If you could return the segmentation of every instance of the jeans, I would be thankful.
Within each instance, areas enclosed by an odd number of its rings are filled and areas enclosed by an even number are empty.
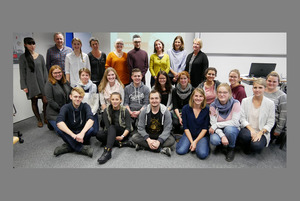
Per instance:
[[[58,130],[58,135],[62,138],[64,142],[68,144],[74,151],[79,152],[80,152],[83,146],[83,144],[88,144],[90,141],[90,139],[93,135],[94,130],[92,126],[85,134],[84,139],[83,138],[84,143],[81,143],[72,138],[72,137],[59,129]],[[73,130],[74,134],[77,134],[80,132],[76,132],[76,133]]]
[[[98,113],[97,113],[93,116],[94,118],[93,117],[94,122],[93,126],[94,132],[93,130],[93,135],[96,136],[96,135],[99,131],[99,126]]]
[[[54,120],[48,120],[48,124],[49,122],[50,124],[53,128],[57,135],[58,135],[59,129],[57,126],[56,121]]]
[[[138,133],[137,133],[133,135],[131,139],[134,143],[138,144],[148,150],[151,150],[146,140],[144,140],[144,138]],[[158,152],[161,148],[166,147],[170,147],[174,145],[175,141],[174,137],[171,134],[164,142],[163,144],[160,144],[159,148],[157,150]]]
[[[237,127],[233,126],[227,126],[222,129],[221,129],[225,135],[229,142],[229,147],[234,148],[235,146],[237,137],[239,133],[239,129]],[[210,143],[213,145],[217,146],[221,144],[221,139],[219,135],[215,133],[210,135]]]
[[[201,159],[205,159],[209,154],[210,149],[209,148],[209,137],[205,135],[204,137],[200,139],[196,146],[196,153],[197,157]],[[180,155],[183,155],[189,152],[189,148],[191,144],[185,133],[184,133],[182,137],[181,137],[179,141],[176,145],[176,153]],[[195,139],[197,138],[193,138],[193,140]]]
[[[246,128],[242,128],[239,134],[238,139],[241,145],[244,149],[251,149],[249,150],[255,153],[261,153],[261,152],[266,145],[267,143],[266,137],[263,135],[260,140],[261,141],[252,142],[251,135],[250,131]]]

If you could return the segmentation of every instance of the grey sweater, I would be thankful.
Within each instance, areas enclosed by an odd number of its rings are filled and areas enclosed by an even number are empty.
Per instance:
[[[125,87],[124,94],[124,106],[129,106],[131,111],[137,111],[141,109],[144,105],[146,107],[149,102],[149,95],[150,91],[148,87],[142,83],[141,84],[139,87],[134,87],[133,81],[132,83]]]
[[[265,92],[264,95],[265,96],[274,102],[275,106],[275,119],[276,125],[275,132],[280,133],[286,131],[287,112],[287,96],[283,91],[279,90],[275,91],[277,92],[271,93]]]
[[[158,140],[162,145],[166,139],[170,136],[170,134],[172,127],[172,121],[171,114],[168,110],[167,107],[162,104],[160,104],[160,111],[162,114],[162,120],[161,124],[163,125],[163,132],[159,135]],[[142,110],[139,116],[138,127],[138,132],[145,140],[149,138],[149,134],[146,132],[146,128],[148,115],[150,112],[151,108],[150,103],[147,107]]]

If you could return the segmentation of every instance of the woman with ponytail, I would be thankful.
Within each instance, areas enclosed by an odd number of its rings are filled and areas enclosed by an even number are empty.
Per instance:
[[[48,74],[45,63],[44,57],[36,52],[35,51],[36,46],[34,39],[30,37],[26,37],[24,40],[25,53],[21,55],[19,59],[20,77],[20,82],[21,88],[26,94],[28,100],[31,99],[32,109],[34,114],[38,121],[38,127],[42,127],[43,125],[38,106],[38,99],[42,99],[43,105],[44,121],[47,125],[46,112],[47,100],[45,96],[44,89],[45,84],[48,78]]]
[[[69,53],[66,55],[65,64],[65,68],[66,78],[70,83],[70,84],[73,88],[79,81],[79,77],[78,73],[80,69],[85,68],[86,68],[90,70],[90,61],[88,55],[81,50],[82,44],[81,40],[78,38],[73,38],[72,43],[73,52]]]

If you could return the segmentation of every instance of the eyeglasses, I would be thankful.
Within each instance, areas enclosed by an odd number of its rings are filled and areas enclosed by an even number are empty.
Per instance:
[[[222,94],[227,95],[229,93],[227,92],[220,92],[219,90],[218,94]]]
[[[57,75],[58,74],[62,74],[62,72],[54,72],[51,74]]]

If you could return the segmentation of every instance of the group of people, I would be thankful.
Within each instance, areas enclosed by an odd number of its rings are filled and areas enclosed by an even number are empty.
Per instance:
[[[110,159],[113,147],[134,147],[136,151],[144,149],[165,154],[169,157],[176,141],[176,153],[182,155],[194,151],[199,159],[205,159],[210,153],[210,145],[215,146],[215,153],[219,150],[225,151],[225,159],[229,162],[234,160],[236,143],[240,144],[246,155],[253,152],[259,153],[275,138],[279,141],[286,132],[286,94],[278,89],[280,78],[277,72],[271,72],[266,79],[258,78],[253,83],[253,96],[247,97],[245,91],[244,86],[240,84],[240,74],[237,69],[231,70],[229,74],[229,84],[216,80],[217,69],[213,67],[208,67],[208,57],[201,51],[202,41],[198,38],[193,40],[193,52],[188,55],[184,49],[184,42],[181,36],[174,37],[173,48],[164,53],[164,43],[159,39],[154,42],[154,53],[150,57],[149,67],[147,52],[141,49],[141,38],[138,34],[133,36],[134,49],[126,53],[122,51],[124,45],[123,40],[117,39],[115,43],[115,50],[107,55],[99,49],[99,39],[92,37],[89,41],[92,51],[86,55],[81,49],[82,44],[80,38],[73,38],[72,43],[72,49],[65,46],[63,34],[59,32],[54,34],[55,45],[47,50],[46,63],[43,56],[35,52],[35,40],[29,37],[24,38],[25,53],[19,59],[21,87],[31,101],[33,111],[38,121],[38,127],[42,127],[43,123],[37,104],[38,99],[42,99],[43,105],[44,122],[62,138],[64,144],[55,148],[53,155],[57,156],[74,151],[91,157],[93,156],[93,149],[90,144],[90,139],[93,135],[104,145],[104,152],[98,160],[99,164],[104,164]],[[149,68],[151,75],[151,91],[145,84],[145,75]],[[99,113],[101,118],[99,122]]]

